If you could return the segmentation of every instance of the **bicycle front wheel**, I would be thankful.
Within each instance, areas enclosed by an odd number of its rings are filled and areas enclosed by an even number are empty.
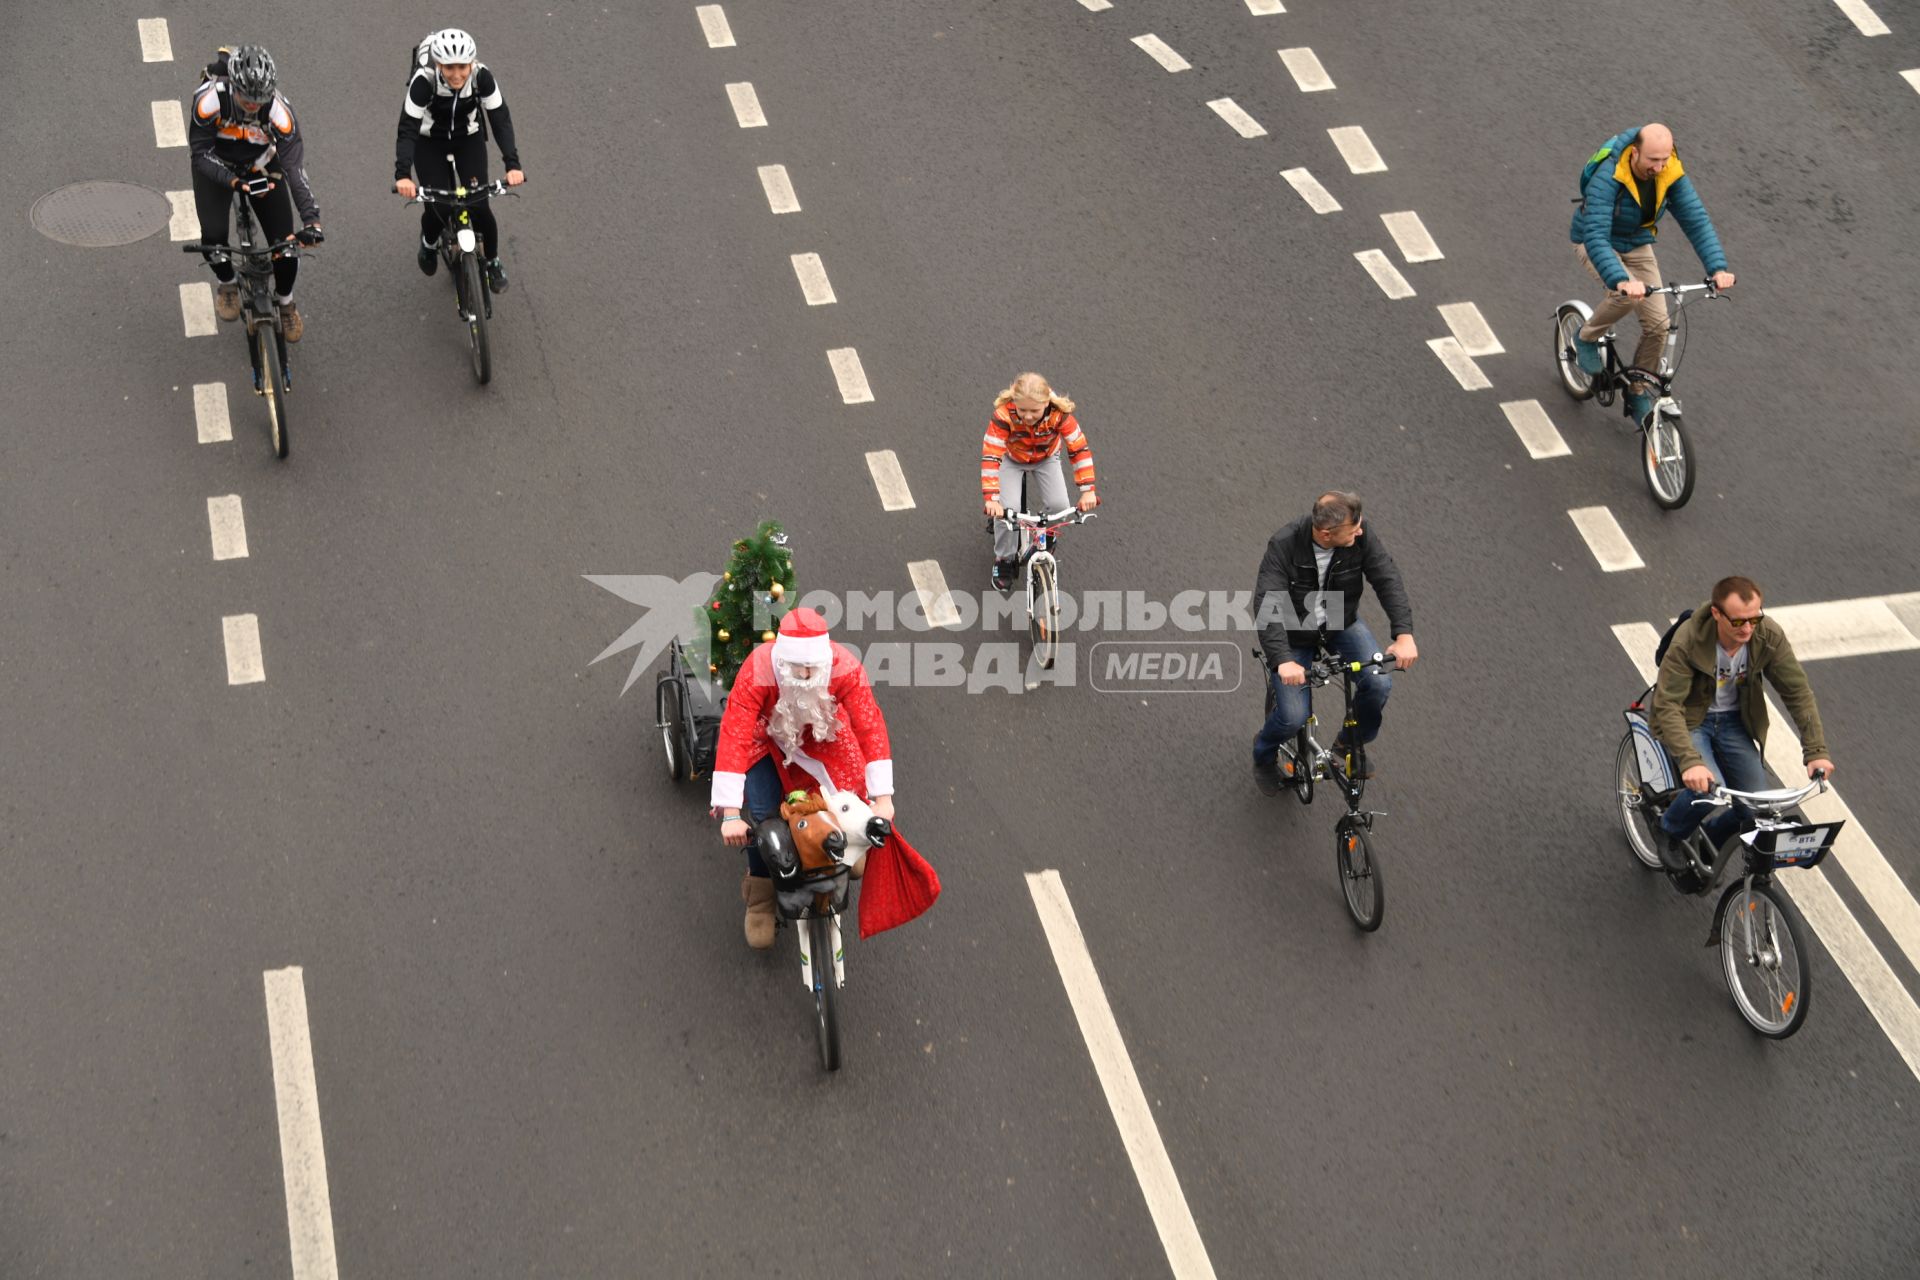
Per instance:
[[[1804,1022],[1810,991],[1810,969],[1804,927],[1796,911],[1776,884],[1741,881],[1731,886],[1720,901],[1717,924],[1724,974],[1736,1008],[1753,1029],[1768,1038],[1783,1039],[1796,1033]]]
[[[256,360],[259,371],[259,389],[267,409],[270,442],[275,458],[286,459],[289,451],[289,439],[287,405],[288,380],[276,332],[270,324],[262,323],[255,328]]]
[[[1049,670],[1054,664],[1058,651],[1059,607],[1055,565],[1048,559],[1037,559],[1030,565],[1031,581],[1029,629],[1035,659],[1039,667]]]
[[[1641,781],[1633,734],[1630,729],[1623,737],[1616,754],[1616,775],[1615,798],[1617,816],[1629,847],[1639,864],[1648,869],[1659,870],[1663,868],[1652,824],[1659,819],[1646,808],[1648,794]]]
[[[1344,899],[1354,921],[1362,931],[1371,932],[1380,927],[1384,912],[1384,891],[1379,866],[1375,858],[1368,832],[1360,826],[1349,825],[1336,832],[1337,862]]]
[[[1575,342],[1586,319],[1579,309],[1570,304],[1563,304],[1555,314],[1555,359],[1563,388],[1574,401],[1585,401],[1594,395],[1594,379],[1578,364]]]
[[[1666,413],[1656,408],[1652,422],[1644,429],[1643,458],[1645,479],[1655,502],[1663,509],[1676,509],[1689,501],[1694,485],[1694,467],[1680,415]]]
[[[815,1003],[817,1040],[823,1069],[834,1072],[841,1064],[841,1052],[836,969],[832,946],[831,917],[817,914],[807,920],[809,956]]]
[[[490,382],[492,372],[488,329],[487,306],[477,255],[463,254],[461,274],[462,311],[467,324],[473,372],[478,384],[485,385]]]

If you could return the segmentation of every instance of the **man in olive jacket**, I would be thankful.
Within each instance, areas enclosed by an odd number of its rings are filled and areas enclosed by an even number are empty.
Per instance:
[[[1711,600],[1679,625],[1659,669],[1650,712],[1650,727],[1668,752],[1685,785],[1662,817],[1661,859],[1670,872],[1685,872],[1689,865],[1682,844],[1700,826],[1709,807],[1693,803],[1717,781],[1733,789],[1753,791],[1767,786],[1762,754],[1769,723],[1762,676],[1777,689],[1800,735],[1808,775],[1832,769],[1814,696],[1783,628],[1763,615],[1760,588],[1748,577],[1730,576],[1715,584]],[[1743,817],[1738,805],[1706,822],[1706,834],[1717,849],[1737,830]]]

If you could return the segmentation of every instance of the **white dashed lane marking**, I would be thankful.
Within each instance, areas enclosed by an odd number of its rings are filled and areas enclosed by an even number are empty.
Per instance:
[[[709,48],[735,47],[736,43],[723,7],[717,4],[696,5],[696,14]]]
[[[865,458],[885,511],[913,510],[915,504],[896,453],[891,450],[866,452]]]
[[[1644,563],[1609,508],[1602,506],[1571,509],[1567,513],[1604,572],[1615,572],[1644,568]]]
[[[1504,353],[1504,348],[1492,332],[1476,304],[1469,302],[1440,305],[1438,310],[1447,326],[1467,354],[1476,358]]]
[[[1101,12],[1113,8],[1109,0],[1078,0],[1082,7],[1090,12]]]
[[[1388,168],[1363,128],[1359,126],[1346,126],[1328,129],[1329,136],[1342,155],[1351,172],[1358,174],[1385,172]]]
[[[1150,33],[1132,38],[1132,42],[1150,56],[1170,73],[1180,72],[1191,68],[1189,63],[1155,34]]]
[[[1501,408],[1511,426],[1533,459],[1543,459],[1570,455],[1571,451],[1537,399],[1503,402]]]
[[[187,145],[187,135],[182,104],[176,100],[157,100],[150,103],[156,148],[183,147]]]
[[[873,402],[874,398],[856,349],[849,347],[829,350],[827,355],[843,401],[848,404]]]
[[[1315,213],[1323,215],[1341,210],[1342,206],[1322,184],[1305,168],[1295,168],[1283,171],[1281,175],[1308,204]]]
[[[1464,351],[1456,338],[1450,336],[1445,338],[1428,340],[1427,344],[1463,389],[1471,391],[1487,389],[1493,385],[1474,360]]]
[[[1796,605],[1768,606],[1765,615],[1781,624],[1789,638],[1800,661],[1857,656],[1920,649],[1920,592],[1897,595],[1875,596]]]
[[[1904,70],[1900,74],[1916,92],[1920,92],[1920,68]]]
[[[236,685],[263,682],[265,678],[257,615],[253,614],[223,616],[222,624],[229,685]]]
[[[231,432],[226,388],[223,383],[195,384],[193,388],[193,397],[198,443],[230,442]]]
[[[164,62],[173,60],[167,21],[163,18],[138,19],[138,29],[143,61],[148,62]]]
[[[1209,101],[1207,105],[1243,137],[1249,139],[1265,136],[1267,131],[1229,97]]]
[[[171,206],[169,225],[170,239],[174,241],[198,240],[199,226],[193,191],[181,191],[170,191],[166,193]]]
[[[182,284],[178,287],[186,337],[209,336],[218,331],[214,308],[212,286],[205,282]]]
[[[1382,220],[1405,260],[1410,264],[1438,260],[1445,257],[1425,227],[1417,212],[1411,210],[1382,214]]]
[[[213,560],[220,561],[247,557],[249,553],[240,495],[208,497],[207,502]]]
[[[960,623],[960,616],[954,604],[941,568],[936,559],[909,562],[907,567],[928,622],[935,627],[957,627]]]
[[[1888,35],[1891,30],[1865,0],[1835,0],[1836,5],[1853,23],[1863,36],[1872,37]]]
[[[801,208],[785,166],[776,164],[759,167],[757,171],[771,210],[775,214],[798,212]]]
[[[753,86],[750,82],[727,83],[726,90],[740,128],[764,127],[768,124]]]
[[[1415,291],[1382,250],[1370,249],[1353,254],[1389,299],[1397,300],[1415,296]]]
[[[1331,91],[1335,85],[1312,49],[1307,47],[1280,49],[1278,54],[1302,92]]]
[[[808,305],[813,306],[834,304],[837,300],[826,274],[822,260],[816,252],[791,255],[791,261]]]
[[[337,1280],[338,1271],[303,972],[298,966],[263,973],[289,1232],[291,1270],[294,1280]]]
[[[1280,0],[1245,0],[1247,7],[1252,14],[1258,16],[1281,14],[1286,12]]]

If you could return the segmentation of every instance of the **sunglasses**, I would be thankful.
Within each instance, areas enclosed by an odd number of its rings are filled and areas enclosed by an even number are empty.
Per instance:
[[[1737,630],[1756,626],[1764,619],[1764,611],[1747,618],[1736,618],[1724,613],[1719,614],[1722,620],[1730,627]]]

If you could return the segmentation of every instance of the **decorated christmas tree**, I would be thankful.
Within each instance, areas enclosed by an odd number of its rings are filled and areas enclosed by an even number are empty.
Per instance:
[[[755,645],[772,639],[781,619],[796,597],[788,538],[777,521],[763,521],[754,534],[733,543],[728,565],[705,606],[710,632],[708,654],[710,677],[727,688]]]

